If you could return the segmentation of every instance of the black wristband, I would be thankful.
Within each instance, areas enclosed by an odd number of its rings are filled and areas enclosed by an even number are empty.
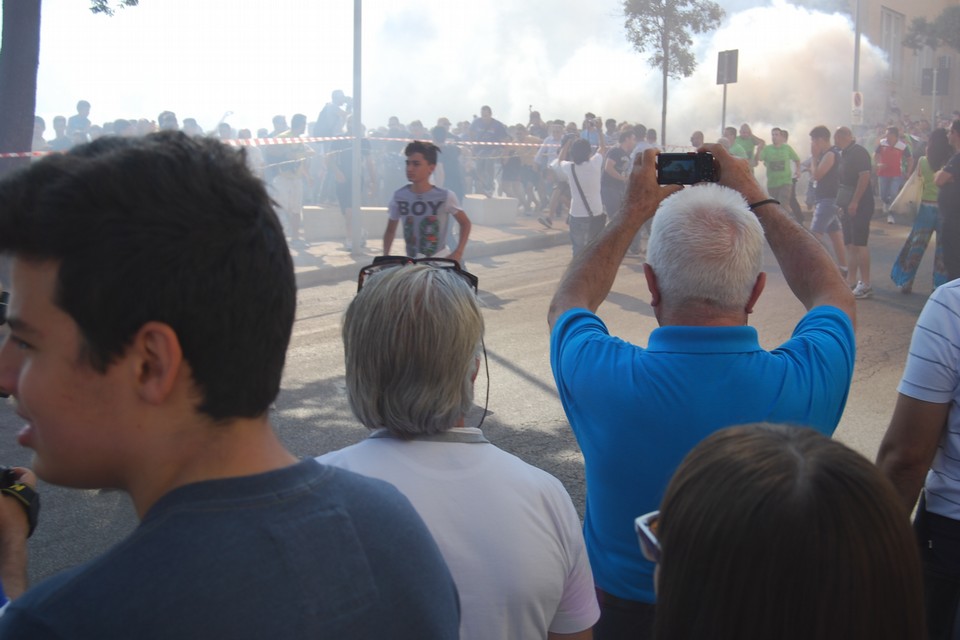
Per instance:
[[[773,204],[780,205],[781,203],[777,200],[772,198],[768,198],[748,205],[748,207],[751,211],[755,211],[759,207],[768,204]]]
[[[4,486],[0,485],[0,496],[14,498],[21,504],[27,516],[29,529],[28,532],[28,538],[33,533],[37,525],[38,521],[40,506],[40,498],[39,493],[29,486],[17,481],[15,481]]]

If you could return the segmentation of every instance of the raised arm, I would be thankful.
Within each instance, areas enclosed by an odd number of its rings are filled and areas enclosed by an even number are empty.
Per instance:
[[[809,232],[799,225],[778,205],[772,203],[754,207],[754,212],[763,227],[767,241],[777,260],[786,281],[795,295],[808,310],[816,306],[831,305],[843,310],[855,325],[855,300],[838,269],[824,248]],[[768,196],[750,172],[746,163],[731,156],[720,144],[706,144],[705,149],[713,153],[720,165],[720,184],[738,191],[751,205],[766,200]]]
[[[614,216],[605,229],[574,258],[564,275],[551,302],[548,314],[548,322],[551,329],[559,317],[568,310],[574,308],[585,308],[594,313],[606,297],[615,279],[617,271],[632,240],[643,224],[653,216],[662,200],[683,187],[675,185],[663,186],[657,184],[655,170],[656,149],[648,149],[635,160],[635,170],[631,173],[624,205],[620,213]]]

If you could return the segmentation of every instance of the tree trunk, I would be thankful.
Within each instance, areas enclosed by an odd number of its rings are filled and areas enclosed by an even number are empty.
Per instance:
[[[0,50],[0,120],[0,152],[24,152],[31,150],[36,99],[37,76],[39,63],[41,10],[41,0],[3,0],[2,46]],[[0,159],[0,177],[19,165],[29,163],[29,158]]]

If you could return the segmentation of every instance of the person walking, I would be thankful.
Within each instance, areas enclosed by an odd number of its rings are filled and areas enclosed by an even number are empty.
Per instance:
[[[944,262],[946,267],[948,280],[952,280],[960,277],[960,119],[954,119],[948,134],[948,139],[955,153],[945,165],[935,175],[934,179],[938,189],[938,203],[943,241],[942,240]]]
[[[933,285],[935,289],[949,280],[943,258],[942,233],[940,229],[939,210],[937,201],[939,189],[934,180],[935,173],[941,169],[952,154],[946,130],[941,128],[932,132],[928,143],[927,155],[919,157],[917,170],[921,185],[921,200],[913,227],[891,270],[891,278],[904,294],[911,293],[916,273],[932,234],[936,230],[937,234],[935,248],[933,272]]]

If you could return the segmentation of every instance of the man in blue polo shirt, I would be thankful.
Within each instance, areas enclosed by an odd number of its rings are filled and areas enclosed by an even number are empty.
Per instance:
[[[573,259],[550,305],[551,362],[562,403],[584,455],[587,486],[585,537],[601,606],[601,618],[594,630],[596,639],[649,637],[653,613],[653,565],[643,559],[633,531],[633,518],[656,509],[672,473],[685,454],[709,434],[724,427],[749,422],[777,422],[810,427],[829,435],[836,428],[846,401],[854,363],[854,299],[835,265],[820,244],[763,191],[744,160],[735,159],[721,145],[704,145],[720,163],[720,185],[658,186],[654,169],[656,150],[645,151],[641,167],[632,174],[624,207],[598,239]],[[612,336],[595,312],[608,294],[631,239],[650,217],[653,223],[644,270],[659,328],[650,335],[646,349]],[[788,341],[770,353],[760,347],[756,331],[746,323],[765,285],[765,274],[761,271],[764,235],[792,291],[807,309]]]

